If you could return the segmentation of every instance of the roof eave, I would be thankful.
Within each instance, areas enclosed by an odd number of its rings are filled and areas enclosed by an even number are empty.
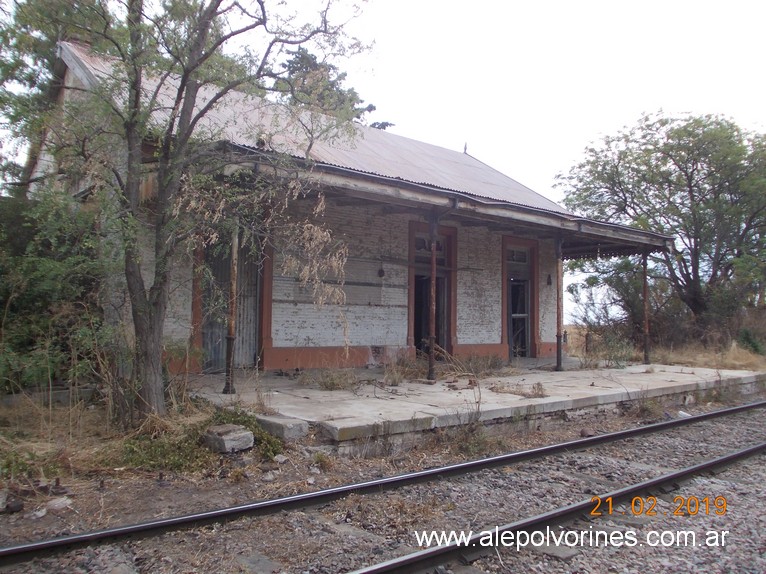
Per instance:
[[[539,229],[560,238],[563,242],[562,255],[565,259],[592,258],[629,255],[665,251],[673,241],[672,237],[620,225],[587,219],[565,212],[557,212],[513,203],[487,199],[467,193],[380,175],[372,174],[304,158],[294,157],[297,166],[310,169],[309,177],[321,185],[350,192],[362,197],[383,198],[391,202],[435,209],[446,215],[469,214],[473,217],[496,222],[512,222]],[[273,153],[235,144],[229,144],[234,148],[244,152],[259,162],[264,160],[273,166]]]

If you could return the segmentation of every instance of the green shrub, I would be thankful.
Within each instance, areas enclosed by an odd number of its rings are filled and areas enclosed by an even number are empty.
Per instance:
[[[148,470],[164,470],[182,472],[201,470],[216,463],[216,456],[210,451],[201,445],[198,431],[180,436],[165,434],[157,437],[143,436],[127,439],[123,445],[123,461],[126,466]]]
[[[282,451],[282,443],[275,437],[265,432],[258,423],[254,415],[241,410],[217,409],[211,417],[201,423],[184,428],[177,432],[161,431],[130,438],[124,442],[122,463],[127,466],[149,470],[165,470],[177,472],[199,471],[214,466],[219,457],[203,445],[203,435],[210,426],[225,424],[241,425],[254,433],[254,447],[263,458],[271,459]]]
[[[756,354],[762,355],[766,354],[766,348],[764,345],[751,330],[747,328],[743,328],[739,332],[737,340],[742,347]]]

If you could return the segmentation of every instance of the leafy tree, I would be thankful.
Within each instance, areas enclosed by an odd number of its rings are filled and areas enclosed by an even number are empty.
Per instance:
[[[55,83],[56,46],[58,41],[75,38],[89,42],[99,49],[106,51],[110,46],[99,42],[100,38],[88,31],[106,18],[105,7],[96,0],[28,0],[14,3],[13,11],[0,13],[0,117],[4,118],[0,127],[8,132],[0,160],[0,181],[5,181],[7,191],[15,195],[24,195],[27,189],[24,166],[18,164],[19,150],[32,142],[38,142],[48,114],[55,104],[50,95]],[[29,154],[33,159],[38,151],[35,146]]]
[[[87,39],[108,47],[109,69],[96,89],[73,93],[62,110],[46,123],[46,146],[81,194],[103,195],[116,201],[110,217],[119,233],[113,245],[122,255],[135,342],[134,378],[138,383],[139,407],[143,413],[165,414],[162,356],[164,324],[169,300],[170,275],[180,250],[190,248],[204,227],[215,230],[202,242],[210,242],[230,231],[225,223],[257,242],[267,234],[270,219],[288,199],[307,192],[296,179],[291,183],[248,174],[245,188],[222,176],[224,166],[236,160],[227,146],[221,146],[226,127],[215,115],[233,101],[258,107],[256,96],[285,94],[285,85],[296,86],[296,103],[313,113],[329,107],[333,118],[340,118],[337,127],[359,115],[360,100],[353,91],[341,90],[342,78],[331,65],[321,63],[301,47],[335,58],[363,49],[358,41],[345,35],[342,26],[333,24],[334,0],[323,1],[315,11],[291,9],[291,3],[262,0],[246,3],[217,0],[130,0],[117,4],[94,0],[86,19],[76,5],[74,27]],[[321,252],[343,250],[324,233],[316,232],[324,241],[296,240],[317,259]],[[150,200],[141,194],[147,183],[155,189]],[[151,232],[148,258],[144,247],[147,225]],[[287,161],[272,154],[276,169]],[[194,213],[206,219],[201,224],[186,214]],[[315,265],[310,276],[323,272],[323,265]],[[211,197],[202,192],[213,187],[219,191]],[[305,235],[306,228],[286,226]]]
[[[9,197],[0,198],[0,362],[0,392],[15,392],[21,389],[60,382],[73,384],[90,380],[98,362],[95,352],[98,348],[102,322],[97,299],[104,262],[97,254],[99,241],[94,213],[79,209],[68,193],[47,191],[35,200]]]
[[[644,116],[636,126],[604,139],[601,146],[588,148],[584,160],[558,179],[566,194],[565,205],[576,212],[592,217],[675,236],[674,249],[651,260],[654,273],[668,282],[676,296],[687,306],[701,327],[731,315],[738,308],[761,298],[766,270],[766,161],[764,135],[746,133],[730,120],[717,116],[692,116],[672,117]],[[619,281],[622,263],[611,266],[612,283]]]
[[[274,90],[281,95],[280,99],[284,105],[284,109],[293,122],[301,126],[304,136],[309,140],[304,154],[308,155],[317,140],[337,137],[351,134],[353,129],[351,122],[376,109],[374,105],[361,106],[364,102],[353,88],[346,88],[342,85],[347,75],[339,71],[337,67],[327,62],[320,62],[316,56],[301,46],[294,51],[290,51],[291,57],[282,67],[282,74],[275,77]]]

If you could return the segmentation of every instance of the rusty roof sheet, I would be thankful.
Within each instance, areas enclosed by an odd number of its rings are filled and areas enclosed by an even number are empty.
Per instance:
[[[519,205],[564,214],[570,214],[557,204],[511,178],[467,154],[357,124],[353,137],[336,137],[329,141],[315,141],[307,157],[319,163],[339,167],[363,174],[374,175],[466,194],[489,200]],[[212,110],[198,127],[207,131],[211,137],[254,148],[259,138],[266,135],[270,149],[305,158],[308,139],[299,124],[324,122],[321,116],[302,113],[301,122],[295,122],[294,111],[260,98],[239,93],[231,93]],[[67,42],[60,42],[60,54],[66,64],[92,86],[115,75],[109,59],[91,54],[87,47]],[[174,92],[172,82],[159,86],[153,117],[160,121],[172,107]],[[143,83],[148,95],[156,90],[157,84],[149,77]],[[200,90],[200,101],[204,102],[207,88]]]

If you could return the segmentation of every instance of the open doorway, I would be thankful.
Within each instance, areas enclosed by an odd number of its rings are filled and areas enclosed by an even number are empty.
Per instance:
[[[533,246],[519,242],[518,244],[507,242],[505,246],[505,277],[506,285],[505,300],[508,353],[510,359],[517,357],[531,357],[535,355],[534,332],[534,297],[533,266],[534,250]]]
[[[422,275],[416,274],[415,278],[414,299],[414,334],[415,346],[419,351],[428,352],[431,291],[430,275]],[[436,284],[436,301],[435,344],[443,349],[448,350],[449,305],[447,304],[448,298],[448,279],[445,275],[440,276],[437,271]]]
[[[509,279],[508,289],[509,301],[508,325],[510,352],[510,357],[526,357],[530,356],[530,351],[529,338],[530,340],[529,286],[530,282],[527,280]]]
[[[410,228],[410,263],[409,325],[408,334],[410,344],[421,352],[427,353],[429,349],[429,335],[431,296],[431,237],[428,225],[412,222]],[[451,354],[454,336],[455,294],[455,229],[441,226],[436,236],[435,250],[436,258],[435,291],[435,345]]]

